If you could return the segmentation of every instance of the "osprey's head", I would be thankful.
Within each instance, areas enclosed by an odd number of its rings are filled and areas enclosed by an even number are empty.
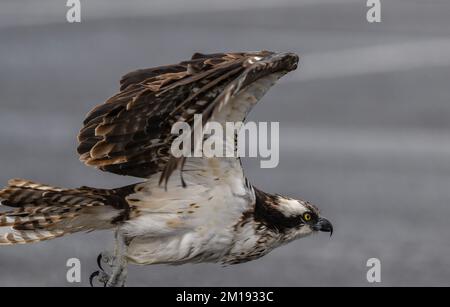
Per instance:
[[[294,199],[278,195],[271,195],[260,191],[256,191],[255,219],[263,223],[266,227],[282,235],[282,241],[288,242],[298,238],[304,237],[316,232],[329,232],[331,236],[333,232],[333,227],[330,221],[320,215],[318,208],[306,201]]]

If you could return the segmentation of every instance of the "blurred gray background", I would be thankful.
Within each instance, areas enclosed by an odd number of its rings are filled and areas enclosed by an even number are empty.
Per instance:
[[[211,264],[203,265],[130,267],[129,286],[366,286],[366,260],[376,256],[382,263],[382,285],[425,286],[449,285],[450,277],[450,81],[450,2],[446,0],[382,0],[382,23],[370,25],[366,20],[366,1],[338,0],[246,0],[206,1],[82,0],[82,24],[70,24],[65,21],[65,0],[1,0],[0,5],[0,183],[15,177],[68,187],[87,185],[98,187],[117,187],[137,180],[99,172],[80,164],[76,152],[76,135],[87,112],[117,91],[119,77],[130,70],[178,62],[197,52],[260,50],[291,51],[302,55],[300,68],[282,79],[263,99],[251,114],[250,121],[280,121],[281,133],[280,166],[275,169],[259,169],[257,160],[245,159],[246,173],[254,184],[264,190],[307,199],[318,205],[326,216],[334,222],[335,234],[331,239],[324,233],[291,243],[254,262],[225,268]],[[67,286],[65,264],[68,258],[76,257],[82,260],[83,285],[87,285],[88,275],[96,269],[95,259],[100,252],[112,247],[112,233],[75,234],[74,236],[35,245],[0,248],[0,286]]]

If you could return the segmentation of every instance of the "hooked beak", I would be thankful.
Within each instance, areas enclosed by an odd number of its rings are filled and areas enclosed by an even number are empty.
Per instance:
[[[333,233],[333,226],[330,221],[324,218],[320,218],[316,225],[315,226],[315,230],[318,231],[325,232],[329,232],[331,237]]]

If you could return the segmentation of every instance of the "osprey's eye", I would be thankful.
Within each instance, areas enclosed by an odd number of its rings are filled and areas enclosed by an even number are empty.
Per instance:
[[[311,221],[312,217],[310,213],[304,213],[303,218],[306,222]]]

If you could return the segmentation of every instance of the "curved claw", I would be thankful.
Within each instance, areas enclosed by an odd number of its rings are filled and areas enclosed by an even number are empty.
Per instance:
[[[104,271],[104,267],[103,269],[101,262],[103,255],[102,257],[102,253],[101,252],[98,256],[96,262],[97,260],[97,264],[101,271]],[[96,273],[95,271],[93,274]]]
[[[95,278],[99,276],[100,276],[101,272],[100,271],[96,271],[92,273],[89,278],[89,282],[92,288],[93,286],[94,288],[93,282],[94,278]],[[103,287],[106,287],[107,283],[107,281],[102,281],[100,277],[99,280],[102,284],[103,282]]]

